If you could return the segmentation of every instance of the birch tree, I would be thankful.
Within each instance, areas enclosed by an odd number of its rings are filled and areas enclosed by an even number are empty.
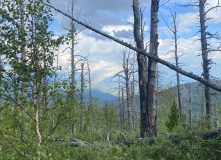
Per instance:
[[[45,109],[41,106],[40,97],[43,90],[43,77],[49,76],[53,76],[53,52],[60,42],[51,38],[54,36],[53,32],[48,30],[49,25],[52,21],[52,18],[50,14],[49,7],[45,6],[42,1],[35,0],[25,1],[20,1],[2,1],[3,5],[0,9],[0,15],[5,18],[0,22],[9,24],[7,25],[1,26],[0,52],[5,58],[4,63],[7,65],[1,66],[1,71],[3,71],[4,76],[1,75],[4,93],[4,98],[8,100],[5,104],[9,109],[12,103],[16,104],[17,110],[15,112],[13,117],[16,121],[16,126],[17,128],[10,133],[14,138],[19,131],[21,138],[17,138],[16,143],[20,144],[13,148],[19,150],[19,158],[26,159],[36,159],[40,160],[42,152],[42,134],[43,130],[40,129],[43,117],[41,112]],[[0,130],[1,136],[5,138],[5,131]],[[27,126],[26,129],[23,128],[24,122]],[[16,94],[22,92],[27,95],[21,94]],[[45,61],[47,65],[43,65]],[[9,70],[5,68],[9,66]],[[7,114],[10,115],[11,111]],[[6,126],[11,124],[5,124]]]

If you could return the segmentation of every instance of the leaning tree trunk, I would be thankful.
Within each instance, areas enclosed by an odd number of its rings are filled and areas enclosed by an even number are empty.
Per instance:
[[[145,57],[141,54],[137,52],[138,69],[139,81],[139,85],[140,103],[140,118],[141,124],[140,122],[141,137],[144,137],[148,132],[147,112],[147,97],[146,82],[147,84],[146,72],[147,66],[145,62]],[[134,20],[134,36],[137,48],[141,50],[144,50],[144,43],[141,31],[142,31],[141,26],[141,21],[139,7],[139,0],[133,0],[133,4]]]
[[[210,81],[209,67],[208,50],[207,46],[206,29],[206,24],[205,26],[206,19],[205,4],[203,0],[199,0],[199,7],[200,23],[201,41],[202,56],[203,62],[203,76],[205,80]],[[211,114],[212,114],[211,101],[210,88],[208,86],[204,86],[205,95],[206,105],[206,114],[209,121],[210,123],[212,119]]]
[[[156,115],[155,96],[156,74],[156,70],[157,62],[151,59],[149,59],[148,64],[148,83],[147,88],[148,94],[147,99],[148,97],[148,133],[150,137],[155,136],[157,135],[156,124],[157,115]],[[151,21],[150,40],[150,46],[149,53],[157,57],[158,53],[158,44],[159,46],[158,39],[158,35],[157,31],[158,27],[158,20],[159,0],[152,0],[151,7]]]

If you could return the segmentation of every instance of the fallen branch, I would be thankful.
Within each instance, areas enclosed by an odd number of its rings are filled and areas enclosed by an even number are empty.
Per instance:
[[[112,147],[110,141],[109,142],[109,137],[110,133],[108,133],[107,136],[107,140],[109,147]]]
[[[70,141],[70,146],[75,147],[82,146],[86,146],[91,147],[91,144],[85,141],[84,141],[77,139],[70,139],[69,143]]]
[[[147,144],[151,145],[155,143],[155,138],[151,137],[147,137],[149,138],[141,138],[133,140],[121,140],[115,141],[115,144],[121,144],[129,146],[134,145],[134,144],[141,145],[145,143],[149,143]]]
[[[189,72],[185,71],[180,68],[179,68],[172,64],[158,57],[151,55],[151,54],[137,48],[133,46],[132,45],[120,40],[113,37],[98,30],[92,27],[87,24],[76,19],[58,9],[49,4],[45,3],[43,3],[47,6],[54,9],[56,11],[62,14],[72,20],[83,26],[88,29],[94,31],[94,32],[99,34],[120,44],[137,52],[162,64],[177,72],[178,72],[183,75],[193,79],[200,82],[205,85],[217,91],[221,92],[221,86],[216,85],[215,83],[211,83],[211,82],[201,77],[196,75],[191,72]]]
[[[121,132],[120,131],[120,135],[122,135],[125,141],[127,141],[127,137]]]

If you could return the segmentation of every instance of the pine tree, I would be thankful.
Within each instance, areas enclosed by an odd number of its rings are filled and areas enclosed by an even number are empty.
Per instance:
[[[178,123],[179,115],[179,111],[177,107],[177,105],[175,101],[176,100],[174,100],[171,106],[171,111],[170,112],[169,119],[166,123],[166,126],[170,132],[171,132]]]

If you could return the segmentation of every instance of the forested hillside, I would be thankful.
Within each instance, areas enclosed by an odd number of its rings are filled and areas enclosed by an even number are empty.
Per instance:
[[[113,0],[109,1],[99,0],[65,0],[61,1],[53,0],[0,0],[0,160],[104,160],[142,160],[146,159],[187,160],[197,159],[214,160],[221,159],[221,93],[220,72],[221,60],[220,27],[221,21],[220,17],[221,7],[219,0],[168,0],[130,0]]]

